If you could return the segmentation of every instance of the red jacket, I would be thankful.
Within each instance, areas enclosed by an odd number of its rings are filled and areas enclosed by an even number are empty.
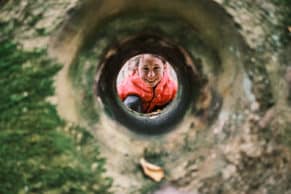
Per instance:
[[[118,87],[118,95],[123,102],[125,98],[130,95],[135,95],[140,97],[142,102],[142,111],[143,113],[147,113],[152,112],[155,107],[157,106],[161,106],[165,105],[174,99],[175,96],[177,91],[177,84],[172,80],[170,78],[168,71],[166,71],[162,79],[157,85],[155,88],[153,88],[147,85],[136,73],[130,76],[124,80],[122,82]]]

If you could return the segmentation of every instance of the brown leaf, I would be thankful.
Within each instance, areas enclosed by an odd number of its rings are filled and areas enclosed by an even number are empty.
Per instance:
[[[143,171],[145,174],[146,175],[152,179],[157,182],[160,182],[164,176],[164,170],[160,167],[156,165],[152,164],[148,162],[143,158],[140,160],[140,164],[142,167]]]

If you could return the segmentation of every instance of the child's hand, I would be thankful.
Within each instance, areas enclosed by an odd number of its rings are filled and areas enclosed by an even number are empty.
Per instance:
[[[159,109],[155,111],[148,114],[150,116],[154,116],[160,114],[161,110],[162,109]]]

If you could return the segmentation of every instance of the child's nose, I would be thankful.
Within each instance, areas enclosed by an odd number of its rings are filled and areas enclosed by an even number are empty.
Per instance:
[[[154,71],[149,71],[148,76],[150,77],[154,77],[155,75]]]

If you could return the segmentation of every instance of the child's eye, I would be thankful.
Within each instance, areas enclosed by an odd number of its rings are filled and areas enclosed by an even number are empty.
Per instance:
[[[143,68],[144,71],[148,71],[150,69],[148,68]]]
[[[160,67],[154,67],[155,72],[156,71],[160,70]]]

